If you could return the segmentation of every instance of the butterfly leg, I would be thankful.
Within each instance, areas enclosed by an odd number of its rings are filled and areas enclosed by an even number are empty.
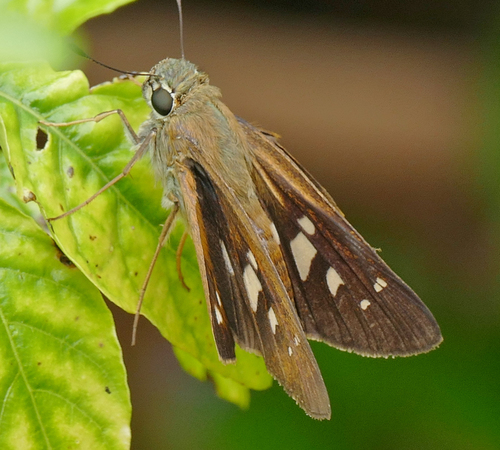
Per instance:
[[[179,204],[177,200],[173,204],[171,211],[163,227],[157,246],[140,292],[140,295],[134,319],[132,334],[132,345],[135,345],[138,322],[142,305],[147,287],[160,252],[168,237],[175,219],[179,211]]]
[[[81,119],[73,121],[57,123],[53,122],[49,122],[42,120],[38,122],[44,125],[51,127],[64,127],[81,124],[85,123],[92,122],[98,123],[105,118],[110,116],[114,114],[118,114],[122,121],[129,135],[135,144],[139,144],[140,140],[139,136],[135,132],[127,118],[124,113],[121,109],[114,110],[103,112],[97,115],[92,118]]]
[[[122,121],[129,136],[135,145],[140,144],[140,139],[131,126],[123,111],[119,109],[116,109],[98,114],[92,118],[81,119],[73,121],[56,123],[57,122],[49,122],[44,120],[40,120],[39,123],[48,127],[64,127],[91,122],[97,123],[106,118],[114,114],[118,114]],[[88,204],[103,192],[127,175],[137,160],[141,158],[147,149],[150,140],[152,136],[152,135],[145,139],[132,159],[124,169],[122,173],[109,182],[102,188],[83,203],[56,217],[46,219],[50,222],[66,217],[72,214]]]
[[[176,263],[179,279],[183,287],[184,287],[189,293],[190,289],[186,284],[182,273],[181,262],[181,258],[183,249],[188,235],[187,231],[184,231],[184,232],[179,243],[176,254]]]
[[[47,219],[49,222],[61,219],[70,215],[87,205],[100,195],[102,193],[108,189],[120,180],[129,174],[130,171],[136,162],[145,154],[148,149],[150,142],[156,134],[156,131],[154,131],[145,138],[136,152],[132,158],[120,174],[110,181],[85,201],[79,205],[60,215],[52,218]],[[80,123],[82,121],[76,121]]]

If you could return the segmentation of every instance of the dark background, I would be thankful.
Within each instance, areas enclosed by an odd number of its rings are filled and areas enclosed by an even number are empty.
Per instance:
[[[398,360],[374,360],[343,353],[321,344],[312,344],[332,399],[332,421],[319,423],[305,416],[276,384],[270,391],[252,393],[251,409],[244,411],[217,398],[210,383],[202,383],[185,374],[178,365],[167,342],[142,319],[138,347],[129,348],[132,318],[114,308],[124,349],[134,407],[132,425],[133,449],[276,449],[280,448],[385,449],[500,449],[500,352],[498,268],[498,144],[495,134],[500,127],[497,57],[497,12],[492,2],[458,1],[237,1],[184,1],[185,57],[210,74],[211,82],[222,89],[224,99],[233,112],[283,136],[282,143],[326,187],[354,225],[374,247],[383,248],[382,256],[421,296],[439,321],[445,340],[440,349],[426,355]],[[174,0],[142,1],[91,21],[83,27],[92,57],[125,70],[146,70],[166,56],[180,57],[177,14]],[[84,67],[93,84],[110,79],[114,74],[90,63]]]

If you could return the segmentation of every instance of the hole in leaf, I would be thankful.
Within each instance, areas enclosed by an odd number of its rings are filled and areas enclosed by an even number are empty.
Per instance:
[[[36,140],[37,150],[43,150],[45,147],[48,141],[48,135],[40,128],[38,128],[37,131]]]

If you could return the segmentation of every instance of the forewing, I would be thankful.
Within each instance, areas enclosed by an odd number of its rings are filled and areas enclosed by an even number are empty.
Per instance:
[[[395,274],[347,221],[328,194],[277,143],[273,135],[262,131],[241,120],[255,156],[255,183],[262,202],[276,225],[288,270],[293,285],[295,305],[308,337],[325,342],[338,348],[370,356],[409,355],[431,350],[441,342],[442,338],[439,328],[432,314],[413,291]]]
[[[249,225],[247,217],[231,206],[223,187],[215,182],[200,164],[187,158],[179,175],[187,215],[197,252],[212,319],[212,326],[218,350],[223,360],[234,354],[229,351],[230,332],[238,344],[245,349],[259,353],[263,356],[269,371],[306,412],[313,417],[321,419],[330,417],[329,399],[318,367],[291,301],[288,297],[284,288],[280,288],[281,282],[274,267],[266,267],[265,245],[254,240],[246,231]]]
[[[196,250],[197,257],[210,317],[215,342],[220,359],[225,363],[234,362],[235,358],[234,338],[233,333],[238,327],[234,312],[234,305],[227,300],[231,298],[240,299],[238,292],[235,292],[233,283],[230,277],[231,275],[226,269],[222,252],[220,234],[225,225],[219,210],[211,185],[207,185],[193,170],[180,171],[181,188],[183,192],[182,200],[190,231]],[[203,220],[203,213],[207,214],[207,208],[210,212],[211,221]],[[224,308],[223,300],[226,304]]]

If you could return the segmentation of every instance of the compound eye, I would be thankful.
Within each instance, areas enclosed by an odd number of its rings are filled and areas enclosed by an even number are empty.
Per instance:
[[[173,99],[170,93],[166,89],[162,88],[157,88],[159,89],[154,90],[151,99],[151,103],[156,112],[163,116],[167,116],[171,112],[173,105]]]

